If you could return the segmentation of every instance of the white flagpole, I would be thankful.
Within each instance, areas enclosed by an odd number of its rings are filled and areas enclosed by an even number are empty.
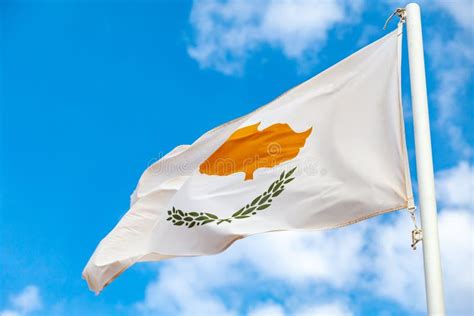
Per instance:
[[[441,266],[439,244],[437,213],[430,133],[428,106],[426,84],[420,9],[417,3],[411,3],[406,6],[406,18],[410,75],[416,154],[416,160],[420,211],[421,215],[421,225],[423,233],[423,249],[426,295],[428,310],[429,315],[444,315],[444,302],[443,283]]]

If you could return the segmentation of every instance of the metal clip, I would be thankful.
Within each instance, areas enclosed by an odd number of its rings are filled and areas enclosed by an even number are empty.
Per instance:
[[[414,225],[414,230],[412,230],[412,242],[411,246],[413,250],[416,250],[416,246],[418,242],[420,242],[423,238],[423,236],[422,229],[417,226],[416,219],[416,213],[415,215],[416,210],[416,206],[414,205],[410,205],[407,210],[410,215],[412,221]]]
[[[417,228],[418,228],[416,221],[416,206],[413,205],[409,207],[408,208],[407,210],[410,215],[412,221],[416,229]]]
[[[412,242],[411,246],[413,250],[416,250],[416,244],[422,240],[423,238],[423,234],[421,229],[419,228],[414,228],[416,229],[412,230]]]
[[[398,23],[404,23],[406,19],[406,9],[404,8],[397,8],[388,18],[385,23],[383,29],[386,30],[388,24],[395,15],[399,17],[400,18],[400,22]]]

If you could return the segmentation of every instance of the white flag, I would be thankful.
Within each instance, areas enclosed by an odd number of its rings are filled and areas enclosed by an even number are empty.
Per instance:
[[[401,28],[364,48],[325,71],[284,94],[269,104],[247,115],[209,131],[192,144],[179,146],[146,170],[142,176],[133,195],[131,208],[112,231],[102,240],[84,270],[83,275],[92,290],[98,292],[132,264],[141,261],[155,261],[178,256],[190,256],[214,254],[224,250],[237,240],[256,233],[283,230],[313,230],[333,228],[350,224],[384,213],[408,207],[413,202],[404,135],[404,125],[400,96],[400,50]]]

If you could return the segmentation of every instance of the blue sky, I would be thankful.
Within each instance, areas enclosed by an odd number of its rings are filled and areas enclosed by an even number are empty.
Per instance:
[[[240,241],[221,255],[136,265],[121,276],[99,296],[94,296],[80,276],[83,268],[98,243],[128,209],[129,198],[143,169],[178,144],[189,144],[207,130],[249,112],[385,34],[382,28],[386,18],[402,2],[334,1],[319,2],[297,1],[216,2],[212,1],[4,1],[0,2],[0,85],[1,133],[0,162],[0,315],[163,315],[178,314],[281,315],[285,314],[330,315],[420,315],[424,313],[424,283],[420,248],[415,253],[409,248],[411,225],[408,215],[402,212],[381,216],[350,227],[325,232],[268,234]],[[452,315],[473,314],[473,211],[474,176],[472,154],[474,135],[472,68],[474,64],[472,1],[421,1],[422,8],[434,160],[436,174],[447,306]],[[416,185],[407,57],[405,44],[403,59],[403,95],[412,178]],[[300,259],[315,269],[301,269]]]

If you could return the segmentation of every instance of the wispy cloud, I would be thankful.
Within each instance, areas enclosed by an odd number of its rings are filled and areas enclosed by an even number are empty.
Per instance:
[[[473,31],[473,27],[472,20],[474,8],[474,3],[470,0],[437,0],[432,2],[440,9],[449,13],[456,21],[459,25],[471,33]],[[427,3],[429,1],[424,1]],[[429,8],[429,5],[426,6]]]
[[[472,21],[474,17],[474,2],[467,0],[448,1],[439,0],[426,5],[427,9],[440,16],[446,12],[454,23],[447,34],[442,28],[428,33],[427,52],[431,62],[430,69],[435,75],[436,81],[436,86],[431,98],[437,110],[437,118],[434,126],[448,135],[450,146],[463,158],[470,158],[473,153],[473,147],[465,138],[461,122],[464,117],[463,113],[471,107],[473,102],[465,101],[468,88],[472,83],[472,68],[474,64],[473,30]],[[443,24],[448,22],[445,18]]]
[[[386,298],[395,302],[408,310],[423,311],[425,306],[422,256],[421,247],[415,253],[410,247],[410,231],[414,228],[410,220],[408,214],[402,213],[391,221],[377,225],[374,231],[373,238],[374,242],[369,249],[369,256],[373,258],[370,274],[372,276],[368,283],[368,287],[374,291],[375,296]]]
[[[40,294],[39,288],[34,285],[30,285],[25,287],[22,291],[16,294],[11,295],[9,299],[10,305],[7,309],[0,311],[0,316],[24,316],[29,314],[33,312],[41,310],[43,306],[42,301]]]
[[[434,86],[428,86],[429,92],[430,107],[435,109],[436,117],[431,123],[432,129],[436,131],[438,138],[443,138],[454,154],[464,159],[470,159],[474,152],[473,145],[466,139],[466,125],[471,123],[466,121],[466,112],[472,111],[472,102],[469,98],[469,88],[472,84],[472,69],[474,65],[474,48],[473,44],[474,28],[472,22],[474,18],[474,3],[470,0],[418,0],[422,10],[422,22],[435,18],[435,23],[425,23],[423,30],[428,77],[434,77]],[[407,2],[399,0],[385,0],[386,4],[393,8],[406,6]]]
[[[327,315],[338,316],[348,316],[352,315],[352,313],[347,306],[342,304],[339,302],[328,303],[328,304],[308,306],[303,307],[302,310],[296,312],[295,315],[308,316],[323,316]]]
[[[201,67],[214,69],[225,74],[234,74],[242,72],[246,60],[252,53],[265,46],[275,47],[281,50],[287,58],[297,60],[303,60],[310,52],[315,53],[324,45],[329,31],[335,26],[342,23],[350,23],[359,16],[362,6],[362,1],[345,2],[334,0],[324,0],[320,1],[300,0],[292,1],[286,0],[252,1],[233,0],[225,1],[202,1],[196,0],[193,5],[190,21],[194,31],[194,41],[188,48],[189,55],[197,61]]]
[[[285,312],[284,308],[280,305],[273,303],[269,303],[262,305],[260,305],[249,311],[248,316],[281,316],[286,315],[309,316],[350,316],[354,314],[348,309],[347,305],[341,302],[337,301],[333,301],[328,303],[309,305],[303,305],[298,308],[290,313]]]
[[[473,181],[473,167],[466,162],[462,162],[452,168],[438,172],[436,176],[437,196],[440,203],[439,229],[441,248],[443,272],[445,280],[445,292],[448,311],[454,315],[472,314],[474,308],[471,302],[474,294],[474,279],[471,273],[474,255],[474,243],[473,221],[474,207],[472,203]],[[391,299],[410,310],[424,311],[425,306],[424,295],[425,297],[423,266],[421,246],[419,251],[414,252],[407,246],[408,236],[403,239],[403,233],[411,229],[412,225],[405,213],[393,222],[379,225],[374,234],[375,246],[371,250],[374,259],[373,264],[374,277],[371,286],[378,294]],[[459,272],[466,270],[466,274]]]
[[[452,209],[453,208],[457,208],[470,209],[474,211],[474,171],[473,166],[466,161],[462,161],[452,168],[451,169],[443,170],[437,173],[436,178],[437,197],[440,204]]]
[[[436,88],[432,94],[432,98],[437,110],[437,118],[435,122],[435,127],[446,132],[450,140],[450,144],[453,149],[464,158],[469,158],[472,154],[473,148],[465,139],[460,122],[464,117],[463,113],[465,109],[461,100],[466,97],[465,95],[472,79],[471,70],[474,63],[474,49],[469,38],[471,38],[470,33],[464,33],[460,32],[453,38],[447,40],[437,33],[428,43],[428,53],[431,57],[432,67],[437,83]]]
[[[364,0],[346,1],[329,0],[319,1],[297,0],[293,1],[285,0],[252,1],[232,0],[225,1],[211,0],[206,1],[196,0],[193,4],[190,18],[193,34],[188,50],[189,55],[203,68],[213,69],[228,75],[242,74],[246,61],[256,52],[263,47],[272,47],[282,52],[287,58],[304,64],[323,47],[331,30],[359,21],[364,7]],[[465,137],[465,132],[458,122],[463,109],[460,103],[472,81],[471,70],[474,63],[474,50],[472,45],[473,27],[471,23],[474,9],[472,1],[466,0],[449,1],[439,0],[434,2],[421,1],[426,12],[440,15],[447,14],[456,25],[447,35],[437,31],[430,33],[425,32],[427,40],[426,51],[432,61],[430,70],[436,78],[436,88],[430,95],[437,112],[437,118],[433,125],[447,136],[450,145],[455,152],[465,158],[471,157],[474,150]],[[359,44],[366,44],[375,27],[367,25],[359,40]],[[387,1],[391,6],[404,5],[405,3],[398,1]]]
[[[318,283],[341,289],[350,285],[354,286],[358,276],[367,264],[361,255],[365,225],[357,225],[344,230],[316,233],[296,233],[286,232],[261,235],[246,239],[219,256],[179,259],[165,263],[159,272],[158,278],[147,287],[145,300],[137,306],[145,315],[158,312],[187,315],[234,315],[240,313],[262,313],[266,311],[284,310],[284,314],[298,313],[303,314],[309,311],[327,310],[339,311],[343,314],[350,309],[342,303],[322,301],[317,305],[297,304],[293,295],[286,305],[254,306],[246,304],[245,289],[270,281],[283,282],[286,287],[303,289],[309,284]],[[221,293],[227,293],[224,298]]]
[[[257,306],[251,309],[248,314],[250,316],[284,316],[285,312],[283,308],[279,305],[275,303],[266,303]]]

